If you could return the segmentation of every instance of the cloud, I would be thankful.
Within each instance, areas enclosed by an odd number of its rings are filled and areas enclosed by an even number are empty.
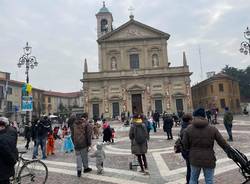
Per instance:
[[[2,0],[0,3],[0,32],[1,36],[0,45],[0,70],[12,72],[12,76],[17,80],[25,80],[24,69],[18,69],[16,65],[19,57],[23,54],[22,50],[27,40],[33,48],[32,54],[37,57],[39,63],[38,67],[31,71],[31,79],[33,86],[48,89],[62,91],[73,91],[81,89],[80,79],[82,76],[84,58],[87,58],[89,71],[98,71],[98,47],[96,41],[96,19],[95,15],[102,6],[102,1],[84,0],[28,0],[24,1],[14,0]],[[250,1],[242,0],[222,0],[218,1],[214,0],[203,0],[199,1],[193,0],[188,1],[164,0],[151,1],[141,0],[110,0],[105,2],[107,7],[113,14],[115,28],[129,20],[129,13],[128,9],[131,5],[134,9],[135,19],[160,30],[171,34],[168,44],[168,56],[173,66],[182,64],[182,51],[186,51],[188,62],[193,73],[192,77],[192,81],[200,80],[200,68],[196,66],[199,61],[198,49],[200,44],[202,51],[203,71],[214,70],[218,71],[227,64],[237,67],[244,67],[250,64],[248,59],[238,51],[240,44],[243,39],[242,35],[246,27],[250,21],[249,13],[250,5]]]
[[[219,2],[218,4],[212,4],[212,6],[210,7],[206,7],[203,9],[199,10],[195,12],[194,11],[194,15],[199,16],[203,19],[204,22],[203,23],[200,27],[201,31],[206,31],[212,28],[214,25],[215,24],[221,20],[226,13],[233,9],[233,6],[229,4],[224,2],[224,3]]]

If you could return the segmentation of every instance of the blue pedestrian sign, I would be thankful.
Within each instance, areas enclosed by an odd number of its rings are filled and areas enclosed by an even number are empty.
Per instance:
[[[21,107],[22,111],[32,111],[33,109],[33,100],[32,96],[22,96],[22,109]]]

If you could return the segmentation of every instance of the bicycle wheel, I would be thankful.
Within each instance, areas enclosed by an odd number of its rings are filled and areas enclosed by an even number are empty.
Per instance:
[[[22,166],[18,174],[18,183],[21,184],[28,184],[32,183],[39,184],[45,184],[46,181],[48,176],[48,171],[47,167],[42,161],[38,160],[31,160],[33,161],[29,161]]]

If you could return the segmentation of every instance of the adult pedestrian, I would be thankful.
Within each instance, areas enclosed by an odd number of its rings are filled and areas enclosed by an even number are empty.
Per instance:
[[[169,140],[173,139],[172,132],[173,122],[173,118],[169,115],[165,115],[164,119],[163,122],[164,120],[163,128],[164,132],[168,133],[167,134],[167,138],[168,136],[167,140]]]
[[[153,119],[155,123],[157,128],[160,128],[160,115],[158,111],[155,111],[154,115],[153,113]],[[155,132],[156,132],[156,131],[155,130]]]
[[[48,118],[45,116],[46,117],[42,117],[40,121],[39,119],[36,124],[34,126],[34,135],[33,135],[35,143],[34,146],[33,155],[32,159],[36,159],[38,155],[38,149],[39,145],[40,145],[42,152],[42,159],[46,159],[47,158],[46,153],[46,143],[49,130],[50,132],[51,130],[51,124]]]
[[[208,121],[205,118],[205,110],[202,108],[198,108],[193,114],[194,118],[190,126],[188,126],[184,132],[182,141],[184,150],[189,151],[189,159],[191,167],[191,175],[189,184],[197,184],[199,177],[201,169],[203,170],[204,175],[206,184],[213,184],[214,171],[215,167],[216,160],[215,156],[214,149],[213,150],[215,140],[222,149],[226,152],[230,147],[224,139],[216,127],[210,125]]]
[[[26,140],[26,144],[25,147],[28,151],[29,147],[29,144],[31,140],[31,136],[32,132],[30,124],[25,124],[24,136]]]
[[[185,160],[187,169],[186,172],[186,183],[189,184],[191,172],[191,170],[189,158],[189,151],[187,150],[182,149],[181,152],[182,156]],[[192,119],[192,115],[190,114],[184,114],[182,118],[181,128],[180,133],[180,137],[182,141],[183,139],[184,130],[191,124]]]
[[[225,107],[225,111],[223,119],[224,125],[227,131],[228,135],[229,136],[228,141],[233,141],[232,131],[233,121],[233,114],[230,112],[228,107]]]
[[[84,168],[83,172],[86,173],[91,171],[93,170],[89,167],[88,160],[88,156],[89,148],[91,147],[92,135],[92,126],[89,124],[88,119],[88,114],[86,113],[84,113],[81,118],[77,119],[79,120],[74,121],[72,132],[71,131],[72,136],[73,140],[72,138],[75,148],[76,159],[77,169],[77,176],[80,177],[81,177],[82,170],[82,166]]]
[[[141,170],[140,172],[142,172],[146,174],[148,174],[148,166],[145,153],[146,155],[148,147],[148,143],[149,136],[146,127],[143,122],[139,115],[135,114],[133,117],[133,122],[130,128],[129,135],[129,137],[131,141],[131,151],[133,155],[134,153],[137,157]]]
[[[15,171],[14,167],[16,162],[18,158],[18,152],[16,147],[17,141],[17,133],[14,128],[11,127],[10,128],[8,119],[4,117],[0,117],[0,172],[0,183],[3,184],[8,184],[10,183],[9,178],[12,176],[14,176]]]
[[[206,112],[206,116],[209,123],[212,121],[211,116],[212,115],[211,110],[208,109]]]
[[[172,116],[173,117],[175,124],[176,128],[179,124],[179,118],[178,117],[174,112]]]

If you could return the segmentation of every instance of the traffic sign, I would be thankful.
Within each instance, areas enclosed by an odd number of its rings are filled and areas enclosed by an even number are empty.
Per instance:
[[[22,111],[32,111],[33,109],[33,97],[31,96],[22,96],[22,109],[21,107]]]

